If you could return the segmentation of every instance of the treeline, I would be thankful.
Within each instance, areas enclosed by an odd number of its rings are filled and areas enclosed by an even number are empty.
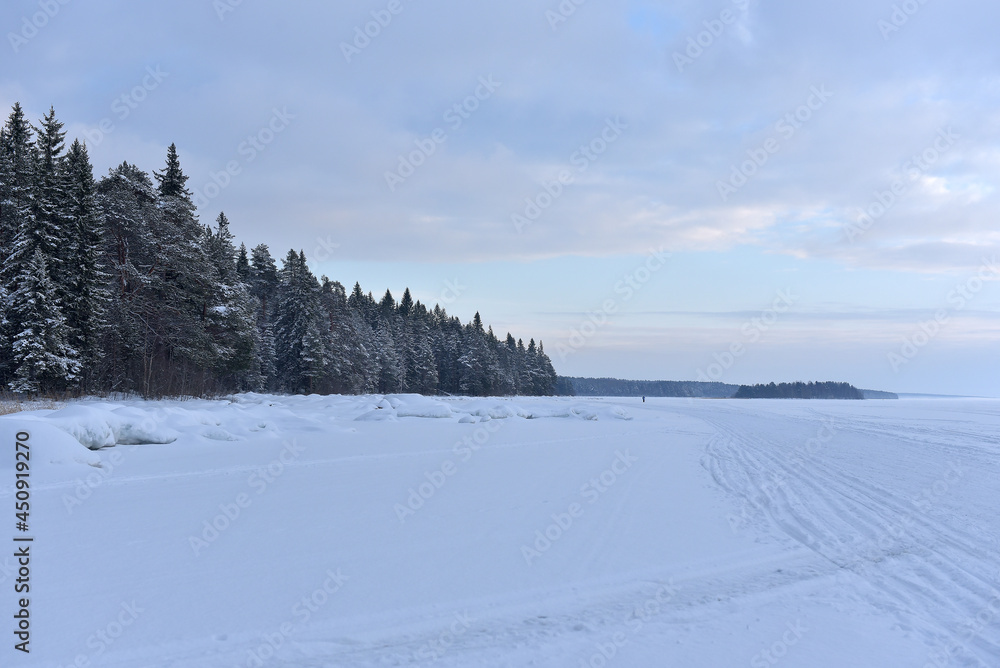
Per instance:
[[[813,382],[805,383],[801,382],[772,384],[741,385],[733,397],[739,399],[762,398],[822,399],[836,399],[861,400],[865,398],[862,391],[848,383],[840,382]]]
[[[437,305],[432,308],[412,299],[408,288],[397,302],[389,290],[379,301],[356,284],[349,294],[341,283],[312,275],[303,252],[288,251],[279,268],[266,245],[236,247],[227,217],[221,212],[213,226],[200,225],[174,145],[169,146],[164,169],[151,175],[125,162],[96,182],[85,145],[76,140],[66,149],[64,132],[52,109],[34,128],[16,103],[0,134],[0,387],[19,393],[86,392],[137,392],[145,396],[198,395],[236,391],[280,391],[292,393],[440,392],[473,395],[552,394],[557,376],[540,342],[497,338],[478,315],[466,325]]]
[[[718,382],[625,380],[613,378],[597,378],[567,377],[559,376],[556,386],[556,393],[565,396],[596,396],[633,397],[637,396],[658,397],[689,397],[730,398],[737,391],[737,386]]]

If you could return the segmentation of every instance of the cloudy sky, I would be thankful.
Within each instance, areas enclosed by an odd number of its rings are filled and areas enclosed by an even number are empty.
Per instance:
[[[98,175],[124,160],[159,170],[169,143],[175,142],[205,223],[225,210],[242,242],[269,244],[277,257],[289,248],[304,249],[315,271],[379,294],[410,287],[415,296],[468,320],[477,309],[498,332],[542,339],[559,373],[657,379],[710,379],[736,383],[833,379],[878,389],[1000,396],[1000,204],[995,186],[1000,170],[1000,56],[996,36],[1000,5],[987,0],[691,1],[508,0],[503,3],[397,0],[290,1],[188,0],[160,3],[66,0],[10,0],[0,10],[6,51],[0,63],[0,104],[19,102],[37,119],[52,105],[72,136],[87,140]]]

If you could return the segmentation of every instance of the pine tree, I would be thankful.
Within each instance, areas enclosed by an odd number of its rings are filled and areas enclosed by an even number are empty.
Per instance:
[[[220,212],[216,220],[216,231],[208,230],[206,251],[214,265],[218,274],[218,278],[227,284],[233,284],[236,279],[236,260],[237,252],[233,241],[234,237],[230,230],[230,223],[224,212]]]
[[[108,283],[109,295],[105,334],[102,344],[104,355],[103,377],[106,388],[115,391],[143,391],[148,385],[148,378],[152,371],[152,356],[160,341],[160,334],[155,327],[158,302],[156,291],[164,260],[156,235],[160,213],[157,204],[158,195],[146,173],[127,163],[122,163],[98,183],[98,202],[104,233],[104,255],[109,279]]]

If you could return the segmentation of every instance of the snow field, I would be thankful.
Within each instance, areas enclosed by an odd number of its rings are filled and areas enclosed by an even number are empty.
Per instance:
[[[1000,401],[820,402],[646,399],[443,399],[408,396],[341,397],[241,395],[225,401],[76,401],[61,409],[0,417],[0,438],[29,427],[38,461],[33,461],[33,650],[30,657],[4,655],[4,665],[57,666],[752,666],[987,666],[1000,664],[1000,524],[994,508],[1000,485]],[[12,457],[0,459],[0,508],[11,504]],[[12,562],[0,557],[0,591],[9,590]]]

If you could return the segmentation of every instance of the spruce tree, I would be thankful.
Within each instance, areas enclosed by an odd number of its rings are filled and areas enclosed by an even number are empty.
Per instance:
[[[50,276],[55,284],[59,303],[65,302],[72,287],[66,279],[68,266],[77,259],[72,256],[72,236],[68,217],[66,195],[66,179],[63,124],[56,119],[54,109],[50,108],[49,113],[42,119],[39,127],[35,128],[37,163],[35,171],[36,181],[34,203],[37,229],[36,238],[37,246],[44,254]]]
[[[67,341],[67,330],[64,318],[55,299],[55,287],[48,275],[45,258],[41,249],[36,249],[29,262],[22,266],[16,280],[18,287],[10,297],[10,309],[16,319],[20,330],[13,335],[12,352],[13,379],[7,384],[12,391],[20,393],[36,393],[65,390],[77,377],[81,367]]]
[[[256,355],[254,366],[259,377],[250,382],[256,384],[257,389],[277,389],[276,351],[273,324],[273,317],[276,305],[279,280],[277,268],[266,244],[260,244],[252,249],[247,282],[251,294],[257,307],[256,319],[257,329],[255,347]]]
[[[238,253],[236,263],[236,273],[238,280],[250,287],[251,279],[250,267],[248,255],[246,247],[244,243],[241,243]]]
[[[404,293],[398,305],[398,313],[404,317],[408,317],[413,307],[413,300],[408,286],[404,291]]]
[[[101,335],[105,327],[106,311],[109,297],[106,286],[109,275],[104,271],[101,227],[93,171],[86,148],[78,141],[74,141],[66,155],[65,166],[65,220],[69,238],[70,260],[64,267],[68,292],[63,306],[69,330],[69,344],[77,353],[83,369],[81,386],[87,391],[96,380],[95,376],[100,354]]]
[[[407,391],[425,394],[431,394],[437,391],[439,382],[437,364],[432,346],[430,326],[425,315],[420,314],[419,310],[414,310],[413,314],[408,321],[407,334],[406,376],[405,381]],[[403,293],[405,298],[408,293]]]
[[[258,386],[264,381],[256,375],[260,372],[256,346],[260,336],[257,330],[257,304],[246,286],[237,276],[236,252],[229,226],[229,222],[223,212],[217,217],[217,229],[207,228],[204,238],[206,255],[211,264],[207,300],[210,305],[207,309],[203,318],[204,325],[212,339],[218,381],[225,387],[244,388]]]
[[[216,306],[212,266],[203,244],[203,230],[198,222],[191,196],[185,185],[188,179],[181,168],[175,145],[168,147],[165,169],[154,174],[158,184],[159,228],[156,235],[161,253],[162,265],[158,274],[157,292],[160,301],[156,321],[151,324],[159,334],[159,344],[154,353],[154,364],[166,381],[156,387],[156,392],[175,391],[186,392],[203,390],[207,381],[204,370],[213,368],[219,361],[218,352],[208,330],[208,310]]]
[[[397,393],[402,391],[405,380],[405,375],[402,364],[397,351],[396,342],[389,323],[385,318],[380,318],[374,330],[374,341],[376,348],[376,356],[378,372],[378,391],[382,393]]]
[[[261,321],[270,322],[276,294],[278,289],[279,281],[278,270],[266,244],[259,244],[253,248],[251,254],[252,262],[250,272],[250,282],[251,294],[261,302]]]
[[[0,332],[0,379],[8,380],[12,375],[13,337],[22,331],[15,312],[11,308],[10,300],[18,287],[16,280],[19,274],[32,260],[35,251],[44,243],[44,247],[52,247],[46,240],[40,238],[45,231],[37,225],[35,200],[37,159],[32,130],[19,104],[16,102],[0,136],[0,233],[3,243],[0,247],[0,282],[3,286],[6,300],[4,307],[3,328]]]
[[[317,378],[324,359],[321,355],[322,333],[318,282],[307,266],[304,254],[290,250],[283,262],[280,277],[275,325],[275,344],[276,362],[282,387],[288,392],[295,393],[311,390]]]

